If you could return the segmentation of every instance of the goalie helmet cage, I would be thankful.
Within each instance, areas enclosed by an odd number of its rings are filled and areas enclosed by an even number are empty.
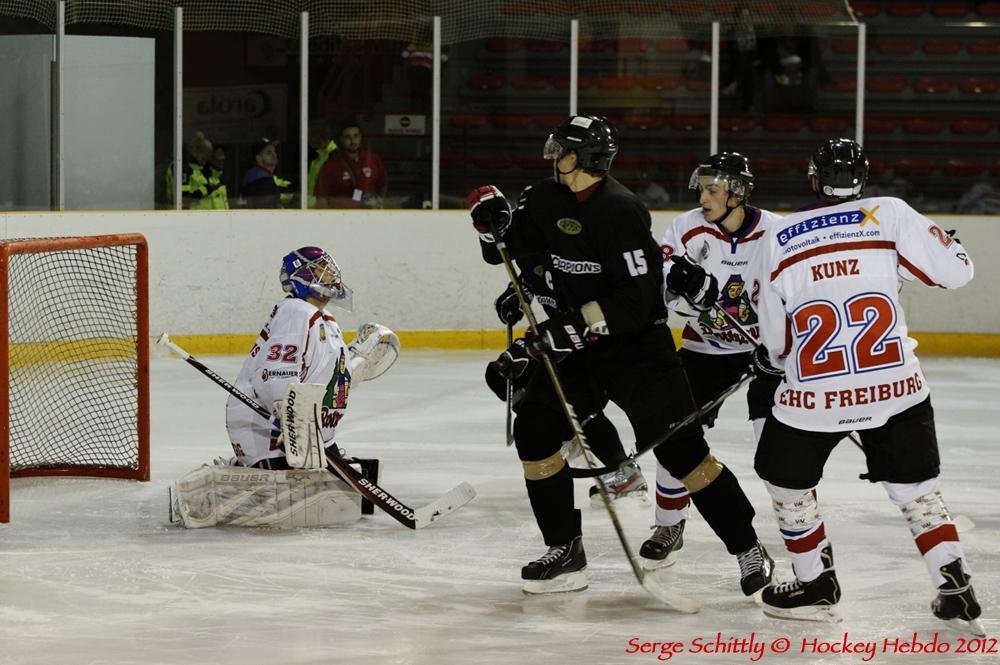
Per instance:
[[[8,380],[0,395],[0,523],[10,520],[10,478],[29,476],[79,476],[149,480],[149,402],[148,251],[145,238],[140,233],[104,236],[0,240],[0,375]]]

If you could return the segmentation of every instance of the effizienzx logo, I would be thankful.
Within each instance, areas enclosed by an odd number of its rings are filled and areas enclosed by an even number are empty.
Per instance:
[[[582,225],[578,220],[570,218],[560,218],[556,223],[557,227],[564,233],[571,235],[577,235],[581,233],[582,229]]]
[[[869,220],[877,222],[873,217],[874,210],[870,212],[863,209],[829,213],[820,215],[799,221],[781,230],[777,234],[779,245],[784,246],[794,238],[811,232],[846,225],[862,225]]]

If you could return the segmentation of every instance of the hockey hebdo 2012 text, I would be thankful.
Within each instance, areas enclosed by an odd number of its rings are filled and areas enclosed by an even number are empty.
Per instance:
[[[712,635],[698,636],[686,641],[679,640],[649,641],[636,637],[629,638],[625,648],[625,654],[655,656],[658,661],[667,661],[680,654],[705,655],[725,654],[744,655],[749,662],[759,662],[766,654],[855,655],[862,662],[870,662],[879,654],[920,654],[929,655],[956,654],[1000,654],[1000,643],[994,637],[976,638],[942,636],[938,631],[927,637],[921,637],[916,631],[907,636],[896,636],[854,641],[845,631],[840,639],[824,639],[808,636],[782,636],[766,638],[754,632],[744,636],[725,634],[720,631]]]

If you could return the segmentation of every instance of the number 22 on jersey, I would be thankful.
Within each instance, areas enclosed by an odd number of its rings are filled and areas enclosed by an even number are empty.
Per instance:
[[[813,300],[801,305],[792,313],[791,320],[794,334],[801,340],[798,346],[797,359],[799,380],[807,381],[854,373],[863,373],[902,365],[904,361],[902,344],[899,336],[890,337],[896,326],[897,317],[894,302],[884,294],[872,292],[857,295],[843,303],[843,316],[834,303],[826,300]],[[857,328],[849,347],[833,344],[845,323],[850,328]]]

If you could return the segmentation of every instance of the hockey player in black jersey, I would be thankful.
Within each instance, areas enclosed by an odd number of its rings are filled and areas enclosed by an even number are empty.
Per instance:
[[[547,254],[551,262],[553,287],[561,310],[539,326],[539,334],[525,341],[527,351],[556,360],[558,375],[577,414],[595,410],[594,395],[605,394],[627,414],[639,444],[656,442],[696,408],[672,341],[661,291],[663,258],[652,234],[650,213],[635,195],[607,174],[618,151],[617,130],[603,117],[573,115],[552,132],[545,145],[543,156],[553,162],[554,176],[535,185],[515,212],[496,187],[481,187],[468,196],[474,226],[480,235],[482,253],[488,264],[502,263],[492,233],[500,233],[514,259],[530,254]],[[534,594],[587,588],[579,511],[574,506],[572,478],[559,449],[572,433],[546,374],[537,373],[527,385],[514,425],[515,443],[523,465],[529,499],[548,552],[522,569],[523,589]],[[691,492],[692,500],[731,554],[739,557],[742,590],[747,596],[769,584],[771,572],[751,522],[755,513],[732,472],[713,457],[697,422],[677,431],[655,450],[656,456]]]

